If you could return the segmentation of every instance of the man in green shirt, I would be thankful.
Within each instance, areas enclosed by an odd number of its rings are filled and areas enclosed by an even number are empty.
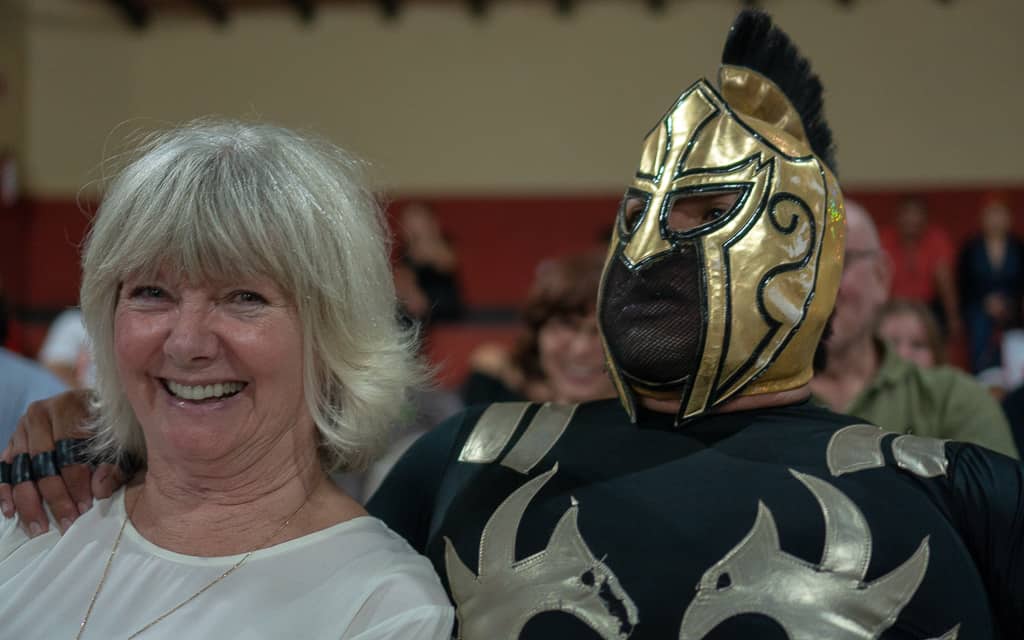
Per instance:
[[[1007,420],[997,402],[968,375],[951,367],[922,368],[903,360],[876,338],[874,331],[879,311],[888,299],[890,276],[888,260],[882,251],[876,228],[867,212],[856,203],[847,201],[847,237],[845,265],[832,322],[832,334],[826,343],[827,363],[824,370],[817,372],[811,384],[812,393],[822,403],[839,412],[854,415],[890,431],[975,443],[1014,457],[1019,457]]]

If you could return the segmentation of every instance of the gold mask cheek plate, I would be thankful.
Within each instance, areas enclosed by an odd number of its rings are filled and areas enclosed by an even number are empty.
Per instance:
[[[816,180],[815,184],[824,186],[824,191],[804,189],[811,205],[811,194],[821,194],[813,202],[816,212],[820,212],[816,217],[820,247],[813,269],[813,297],[801,324],[776,360],[761,377],[743,391],[743,395],[754,395],[792,389],[807,383],[813,375],[813,355],[820,341],[822,333],[834,307],[842,272],[845,243],[845,212],[841,193],[834,177],[828,169],[818,163],[817,176],[805,175],[807,181]]]

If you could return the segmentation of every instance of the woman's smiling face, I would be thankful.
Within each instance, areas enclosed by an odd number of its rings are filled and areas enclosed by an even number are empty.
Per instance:
[[[114,347],[120,381],[144,433],[148,455],[199,462],[214,462],[236,454],[256,453],[292,432],[312,438],[313,424],[304,398],[302,326],[293,303],[269,278],[258,277],[222,282],[185,282],[162,271],[152,278],[129,277],[122,283],[115,313]]]
[[[596,313],[592,311],[586,315],[555,316],[546,321],[537,334],[540,365],[550,386],[555,400],[561,402],[582,402],[614,395],[614,386],[606,370],[604,352],[597,326]]]

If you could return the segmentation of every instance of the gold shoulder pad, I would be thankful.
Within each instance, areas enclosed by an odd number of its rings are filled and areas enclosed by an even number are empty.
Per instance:
[[[864,424],[846,426],[834,433],[829,442],[826,455],[829,471],[835,477],[864,470],[882,467],[886,464],[882,449],[882,440],[889,433],[873,425]],[[945,451],[945,440],[909,435],[902,435],[892,440],[891,447],[894,460],[899,468],[925,478],[943,476],[947,474],[948,461]]]

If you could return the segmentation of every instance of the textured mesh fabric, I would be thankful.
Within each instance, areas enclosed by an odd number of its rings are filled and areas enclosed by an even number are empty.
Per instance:
[[[704,306],[698,255],[693,245],[689,243],[638,270],[631,270],[617,257],[610,266],[604,282],[600,320],[609,349],[623,374],[635,381],[661,388],[670,388],[696,372],[700,363],[703,327],[702,310]]]

